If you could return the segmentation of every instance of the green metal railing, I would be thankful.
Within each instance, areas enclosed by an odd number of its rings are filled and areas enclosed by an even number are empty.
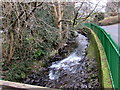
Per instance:
[[[119,56],[120,58],[119,48],[116,44],[111,38],[110,35],[105,32],[105,30],[96,25],[92,23],[86,23],[83,25],[87,26],[87,27],[92,29],[96,34],[100,40],[104,49],[107,59],[108,66],[110,71],[111,77],[113,88],[117,89],[118,90],[119,89],[120,90],[120,63]]]

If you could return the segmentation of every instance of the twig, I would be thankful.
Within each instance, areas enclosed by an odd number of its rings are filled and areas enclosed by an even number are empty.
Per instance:
[[[18,18],[16,18],[14,22],[8,27],[4,30],[7,30],[11,27],[16,24],[17,20],[21,18],[20,17],[24,15],[25,12],[23,10],[20,15],[19,14]],[[34,7],[34,8],[29,14],[27,18],[26,16],[26,21],[27,21],[31,14],[35,11],[37,7],[41,6],[43,3],[43,2],[38,5],[39,6]],[[23,25],[24,27],[24,22]]]
[[[100,1],[99,1],[94,8],[89,14],[90,15],[86,16],[82,22],[83,22],[89,17],[90,17],[93,12],[94,12]]]
[[[82,7],[84,2],[82,2],[80,7],[79,7],[75,16],[73,20],[73,27],[75,25],[77,17],[78,17],[79,11]]]

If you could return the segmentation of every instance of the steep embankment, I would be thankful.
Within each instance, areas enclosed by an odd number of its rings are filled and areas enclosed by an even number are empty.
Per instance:
[[[103,20],[99,21],[99,25],[102,26],[110,25],[120,23],[120,17],[119,19],[120,15],[118,15],[116,16],[107,17]]]

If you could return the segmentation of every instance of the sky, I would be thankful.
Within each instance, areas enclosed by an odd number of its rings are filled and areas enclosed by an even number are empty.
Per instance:
[[[92,2],[96,4],[99,2],[99,4],[98,4],[99,6],[97,7],[99,11],[99,10],[103,12],[105,12],[105,8],[103,8],[101,9],[101,6],[106,6],[107,0],[90,0]],[[99,1],[100,1],[100,2]]]
[[[96,7],[97,11],[100,11],[100,12],[105,12],[105,6],[106,6],[107,0],[77,0],[78,2],[83,2],[84,1],[84,2],[87,2],[88,1],[92,2],[93,4],[92,6],[94,8],[96,5],[98,3],[97,9]],[[77,3],[78,6],[81,4]],[[104,6],[104,8],[101,7]],[[98,2],[99,2],[99,3]]]
[[[107,0],[90,0],[91,2],[96,3],[100,1],[99,5],[105,5],[107,2]]]
[[[79,2],[83,2],[83,1],[90,1],[90,2],[94,3],[93,8],[94,8],[94,6],[99,2],[97,9],[98,9],[98,12],[99,10],[104,12],[105,11],[105,8],[101,9],[101,7],[103,5],[105,6],[106,5],[107,0],[60,0],[60,1],[70,1],[71,2],[72,1],[72,2],[79,1]],[[26,1],[26,0],[0,0],[0,1]],[[44,1],[45,2],[45,1],[51,1],[51,0],[27,0],[27,1]],[[53,1],[57,1],[57,0],[53,0]],[[100,2],[99,1],[100,1]]]

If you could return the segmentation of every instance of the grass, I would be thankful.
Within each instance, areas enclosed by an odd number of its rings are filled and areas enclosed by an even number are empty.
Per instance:
[[[107,17],[103,20],[99,21],[99,25],[103,26],[115,24],[120,23],[120,18],[119,17],[120,15],[118,15],[116,16]]]

